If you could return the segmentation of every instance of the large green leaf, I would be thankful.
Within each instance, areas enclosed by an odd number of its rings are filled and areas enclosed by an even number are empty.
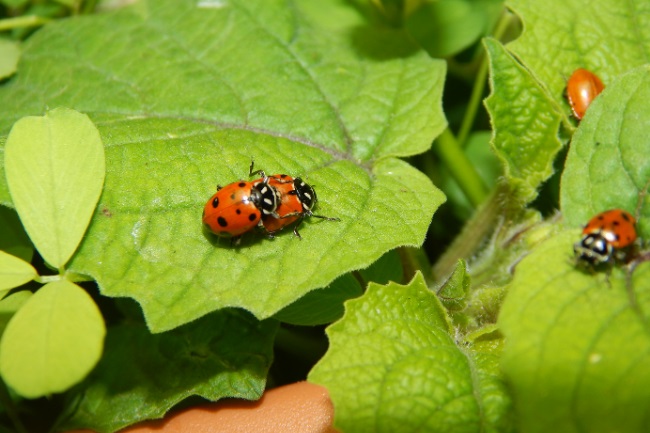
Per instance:
[[[99,133],[87,116],[69,109],[59,108],[48,112],[44,117],[25,117],[15,123],[7,140],[4,160],[7,182],[14,204],[27,233],[45,260],[56,269],[65,265],[79,244],[86,230],[102,190],[105,172],[104,151]]]
[[[356,432],[413,432],[417,431],[440,432],[508,431],[510,424],[508,415],[510,401],[499,372],[497,359],[500,353],[500,338],[494,333],[486,334],[472,342],[458,344],[444,308],[434,294],[427,288],[422,275],[418,274],[409,285],[403,286],[393,283],[383,286],[371,283],[366,293],[360,298],[346,302],[345,318],[328,328],[330,347],[325,356],[310,373],[309,380],[327,387],[335,406],[335,425],[343,431]]]
[[[647,326],[650,308],[650,267],[647,262],[638,267],[630,279],[626,278],[624,269],[616,267],[608,273],[583,272],[574,267],[572,245],[579,237],[577,229],[560,234],[543,243],[518,265],[499,318],[499,324],[506,341],[503,355],[502,366],[516,397],[515,401],[519,431],[532,432],[647,432],[650,427],[647,410],[650,404],[650,370],[646,367],[650,361],[650,334]]]
[[[0,372],[6,383],[22,396],[30,398],[45,396],[64,391],[82,380],[98,362],[101,355],[106,331],[101,313],[89,295],[80,287],[66,280],[62,280],[47,284],[30,297],[10,320],[0,341]]]
[[[26,43],[20,73],[0,91],[0,99],[13,103],[0,105],[0,131],[6,131],[20,115],[41,112],[45,106],[65,105],[87,113],[97,124],[106,147],[107,173],[104,193],[86,237],[71,264],[71,270],[93,276],[106,296],[131,296],[142,304],[148,324],[156,331],[170,329],[219,308],[237,305],[266,318],[315,288],[323,287],[347,271],[366,267],[385,252],[401,245],[421,245],[434,210],[443,202],[443,196],[424,175],[394,157],[424,152],[446,123],[440,108],[445,65],[418,50],[404,33],[395,29],[364,27],[364,17],[344,0],[285,2],[281,1],[181,2],[166,0],[143,2],[115,13],[73,19],[45,27]],[[319,214],[342,218],[340,222],[310,221],[301,228],[302,242],[288,231],[271,242],[251,233],[239,248],[230,248],[228,241],[216,241],[202,232],[200,216],[204,204],[217,187],[246,177],[251,158],[266,172],[305,176],[320,196]]]
[[[647,132],[650,127],[650,67],[643,66],[619,77],[594,101],[572,140],[562,179],[561,204],[566,221],[571,226],[582,226],[596,213],[613,208],[623,208],[634,214],[639,205],[639,217],[650,215],[650,203],[647,196],[639,198],[639,193],[646,192],[650,178],[650,140]],[[638,229],[643,238],[650,236],[650,224],[646,218],[640,218]]]
[[[191,395],[197,395],[213,401],[226,397],[233,397],[254,400],[260,397],[265,387],[267,372],[273,357],[273,343],[278,321],[270,320],[259,322],[246,312],[232,310],[225,310],[207,316],[177,329],[159,334],[151,334],[143,324],[125,324],[109,329],[106,340],[105,354],[91,375],[68,395],[67,405],[68,417],[59,425],[59,429],[89,428],[99,432],[112,432],[141,420],[161,418],[172,406]]]

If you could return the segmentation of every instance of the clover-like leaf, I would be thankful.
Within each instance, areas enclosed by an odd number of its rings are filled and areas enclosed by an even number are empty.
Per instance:
[[[36,270],[28,263],[17,257],[0,250],[0,299],[6,291],[24,284],[38,276]]]
[[[461,432],[504,429],[510,422],[507,413],[510,403],[497,366],[499,338],[473,346],[457,345],[445,310],[435,295],[427,288],[422,275],[418,274],[409,285],[403,286],[393,283],[383,286],[370,283],[366,293],[360,298],[346,302],[345,317],[329,328],[330,347],[326,355],[314,368],[308,377],[310,381],[327,387],[335,407],[335,425],[343,431],[366,432],[456,431]]]
[[[289,7],[283,2],[255,1],[195,2],[145,1],[116,12],[47,25],[26,43],[20,73],[0,90],[0,98],[14,103],[0,106],[0,132],[23,114],[43,111],[44,106],[66,105],[85,112],[96,122],[106,146],[107,171],[105,189],[89,230],[69,268],[94,277],[105,295],[134,297],[141,305],[152,330],[165,331],[222,307],[241,306],[261,318],[270,316],[314,289],[321,288],[351,270],[365,268],[384,253],[401,245],[421,245],[433,212],[445,199],[424,175],[395,157],[424,152],[446,124],[440,108],[445,65],[417,48],[402,30],[366,26],[365,18],[348,2],[299,0]],[[282,172],[306,179],[319,194],[318,214],[341,218],[341,222],[307,221],[301,226],[302,242],[287,231],[272,241],[250,232],[238,249],[201,231],[201,211],[217,187],[247,177],[251,158],[269,174]]]
[[[576,68],[585,68],[598,74],[606,86],[610,84],[616,76],[628,70],[647,63],[647,53],[650,48],[650,17],[645,0],[634,0],[624,3],[613,0],[604,0],[587,4],[580,0],[553,0],[542,2],[532,0],[508,0],[506,4],[516,12],[525,24],[522,35],[514,42],[508,45],[508,49],[515,55],[550,92],[558,103],[562,104],[564,115],[570,116],[569,105],[564,100],[564,92],[566,81]]]
[[[106,330],[102,316],[92,299],[82,288],[66,280],[61,280],[47,284],[30,297],[11,319],[5,330],[0,343],[0,372],[6,383],[22,396],[32,398],[44,396],[64,391],[82,380],[97,363],[101,355]]]
[[[534,432],[562,431],[567,432],[610,432],[615,431],[642,432],[648,429],[647,407],[650,403],[650,375],[646,366],[650,360],[650,336],[647,325],[650,308],[649,263],[637,267],[631,278],[626,278],[627,269],[615,267],[608,272],[588,272],[577,268],[574,263],[572,245],[580,236],[577,230],[563,232],[544,242],[518,265],[499,318],[499,325],[505,337],[502,367],[516,397],[515,405],[519,431]]]
[[[509,183],[513,190],[513,199],[524,204],[533,200],[537,195],[537,189],[541,183],[553,174],[553,160],[562,146],[558,138],[557,133],[561,118],[561,114],[554,110],[555,105],[548,93],[525,68],[514,59],[500,43],[492,39],[486,39],[485,44],[490,59],[492,92],[485,102],[491,117],[494,129],[492,143],[493,149],[501,161],[505,171],[505,181]]]
[[[104,152],[99,133],[88,117],[73,110],[60,108],[50,111],[43,117],[24,117],[13,126],[6,143],[4,159],[7,181],[13,203],[30,238],[45,260],[55,268],[61,268],[69,259],[82,239],[101,193],[105,173]]]
[[[650,180],[650,141],[647,132],[650,127],[650,67],[643,66],[623,75],[604,90],[602,94],[590,105],[589,110],[573,137],[562,177],[561,205],[566,222],[573,227],[585,224],[596,213],[615,208],[625,209],[634,215],[638,207],[640,220],[638,227],[639,233],[644,237],[650,236],[650,202],[646,199]]]
[[[273,343],[278,322],[270,319],[260,322],[247,313],[234,310],[224,310],[207,316],[174,330],[158,334],[151,334],[143,323],[125,324],[110,328],[107,335],[104,356],[88,378],[69,393],[66,403],[68,416],[58,427],[64,429],[87,428],[100,432],[112,432],[139,421],[160,418],[175,404],[192,395],[200,396],[212,401],[227,397],[242,398],[252,400],[258,399],[264,391],[267,373],[273,357]]]
[[[7,296],[0,301],[0,336],[2,335],[9,321],[13,316],[32,295],[32,292],[28,290],[21,290]]]

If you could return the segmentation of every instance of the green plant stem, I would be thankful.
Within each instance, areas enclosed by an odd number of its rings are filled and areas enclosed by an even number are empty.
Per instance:
[[[445,252],[434,265],[432,269],[433,276],[438,280],[446,277],[452,272],[456,265],[458,259],[464,258],[465,259],[474,256],[487,235],[491,233],[495,227],[495,222],[502,209],[502,197],[501,190],[498,186],[491,193],[484,203],[477,209],[471,219],[468,220],[461,232]]]
[[[487,57],[483,56],[473,87],[469,102],[462,121],[457,137],[457,141],[461,147],[465,147],[467,143],[467,139],[475,120],[477,112],[482,100],[488,73],[489,65]]]
[[[13,18],[9,18],[0,20],[0,31],[12,30],[17,28],[41,26],[51,21],[51,19],[33,15],[22,16]]]
[[[17,433],[28,433],[25,427],[18,416],[16,408],[13,401],[10,396],[8,390],[4,381],[0,380],[0,403],[5,410],[9,418],[10,418]]]
[[[427,283],[433,283],[429,270],[431,267],[428,258],[425,253],[421,248],[405,247],[400,247],[398,251],[402,265],[405,282],[411,281],[417,271],[421,271],[424,276]]]
[[[475,168],[464,153],[458,142],[448,128],[435,140],[433,147],[443,163],[451,173],[470,202],[475,207],[482,203],[487,196],[487,189]]]

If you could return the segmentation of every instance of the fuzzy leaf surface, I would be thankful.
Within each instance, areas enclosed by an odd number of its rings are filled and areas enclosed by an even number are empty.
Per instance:
[[[644,0],[633,0],[622,3],[617,0],[600,0],[596,2],[586,2],[582,0],[552,0],[545,2],[530,0],[508,0],[506,4],[525,22],[523,34],[507,47],[548,90],[560,108],[555,110],[567,117],[572,115],[564,94],[567,80],[577,68],[585,68],[597,74],[607,87],[616,76],[636,67],[650,62],[650,4]]]
[[[477,352],[468,346],[457,346],[444,308],[433,293],[427,288],[422,275],[418,274],[406,287],[392,282],[384,287],[371,283],[362,297],[346,302],[346,312],[344,318],[328,328],[330,347],[326,355],[314,368],[308,377],[310,381],[327,387],[335,407],[335,425],[343,431],[364,432],[413,432],[418,431],[453,432],[498,431],[508,425],[507,413],[509,400],[502,383],[496,361],[499,351],[498,347],[479,345]]]
[[[499,318],[499,326],[505,337],[502,368],[513,390],[519,431],[533,432],[610,432],[614,431],[643,432],[650,428],[647,412],[650,401],[650,372],[646,367],[650,361],[650,334],[647,326],[650,308],[650,267],[648,262],[637,267],[627,286],[624,268],[615,267],[608,278],[605,272],[581,272],[573,263],[572,243],[580,237],[577,230],[563,232],[544,242],[518,265]]]
[[[503,45],[492,39],[485,39],[484,43],[488,52],[490,61],[492,94],[485,101],[494,128],[492,146],[504,166],[505,180],[512,186],[514,199],[524,204],[533,200],[537,195],[537,187],[553,174],[553,160],[562,146],[557,136],[557,132],[561,118],[560,113],[554,112],[554,103],[530,73],[509,54]]]
[[[10,320],[0,341],[0,372],[5,382],[21,395],[28,398],[45,396],[64,391],[82,380],[98,362],[102,352],[106,329],[100,312],[93,300],[81,287],[66,280],[62,280],[46,284],[30,297]]]
[[[104,295],[133,297],[142,305],[148,325],[155,331],[168,330],[220,308],[241,306],[260,318],[269,317],[313,289],[324,287],[346,272],[366,267],[384,253],[401,245],[420,246],[434,211],[445,199],[423,174],[394,157],[423,153],[446,124],[440,105],[446,65],[418,50],[401,30],[363,27],[366,18],[344,0],[283,2],[279,1],[231,1],[212,8],[208,2],[143,1],[114,13],[72,19],[47,26],[26,43],[19,75],[0,90],[0,98],[14,103],[0,108],[0,135],[22,114],[41,112],[45,106],[65,105],[87,113],[98,126],[106,148],[107,171],[105,189],[89,230],[71,264],[72,270],[96,278]],[[342,218],[340,222],[308,221],[301,226],[302,242],[288,230],[271,242],[252,232],[238,248],[231,248],[227,240],[219,240],[201,231],[201,211],[217,187],[247,177],[251,158],[268,173],[284,173],[302,177],[315,186],[319,199],[318,214]]]
[[[204,317],[196,321],[165,333],[153,334],[142,324],[126,324],[110,328],[107,335],[104,355],[92,374],[68,395],[67,408],[70,414],[58,428],[63,429],[88,428],[102,433],[113,432],[138,421],[160,418],[173,406],[189,396],[196,395],[214,401],[227,397],[242,398],[252,400],[258,399],[264,390],[268,370],[273,358],[273,340],[278,326],[275,320],[257,321],[249,313],[233,310],[224,310]]]
[[[561,206],[567,224],[574,227],[583,225],[596,213],[615,208],[624,209],[635,215],[638,206],[639,214],[638,231],[641,237],[650,237],[650,202],[646,193],[650,180],[650,143],[647,132],[650,127],[650,67],[642,66],[619,77],[596,98],[572,139],[562,179]]]

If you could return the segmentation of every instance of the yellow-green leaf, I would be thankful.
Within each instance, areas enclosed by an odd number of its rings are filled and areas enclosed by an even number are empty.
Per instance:
[[[100,359],[106,329],[100,312],[90,296],[80,287],[66,280],[48,283],[33,295],[12,318],[6,328],[0,343],[0,372],[5,382],[19,394],[29,399],[64,391],[79,382],[87,375]]]
[[[54,267],[60,268],[69,260],[82,238],[101,192],[105,174],[104,151],[98,131],[86,115],[64,108],[49,111],[44,117],[25,117],[15,123],[8,137],[5,149],[5,166],[7,181],[14,205],[29,236],[45,260]]]
[[[28,282],[37,276],[36,270],[28,263],[21,259],[3,251],[0,251],[0,297],[4,295],[4,292]]]

